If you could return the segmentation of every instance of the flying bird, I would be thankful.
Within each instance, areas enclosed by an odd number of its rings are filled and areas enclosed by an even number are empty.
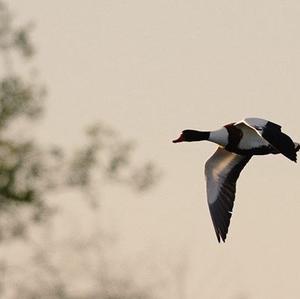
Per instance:
[[[295,142],[287,135],[281,131],[281,126],[270,121],[258,118],[246,118],[244,120],[226,125],[217,130],[211,131],[184,130],[178,139],[172,141],[175,143],[207,140],[219,145],[216,151],[207,161],[205,165],[205,170],[208,205],[214,228],[218,241],[225,242],[228,231],[234,203],[236,190],[236,182],[241,172],[253,155],[281,154],[295,162],[297,161],[297,152],[300,148],[300,144]]]

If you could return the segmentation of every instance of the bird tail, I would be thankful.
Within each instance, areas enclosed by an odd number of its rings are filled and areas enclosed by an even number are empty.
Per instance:
[[[294,143],[295,145],[295,150],[297,153],[300,149],[300,144],[296,142]]]

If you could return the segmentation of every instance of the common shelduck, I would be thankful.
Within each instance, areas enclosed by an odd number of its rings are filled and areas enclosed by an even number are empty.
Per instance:
[[[209,131],[184,130],[178,139],[172,141],[175,143],[207,140],[215,143],[219,145],[218,149],[208,160],[205,165],[205,171],[207,190],[207,196],[209,208],[217,239],[225,242],[234,203],[236,188],[236,182],[242,170],[253,155],[282,154],[289,159],[296,162],[297,156],[297,152],[300,148],[300,144],[292,141],[292,139],[281,131],[281,126],[270,121],[258,118],[246,118],[244,120],[226,125],[219,130]]]

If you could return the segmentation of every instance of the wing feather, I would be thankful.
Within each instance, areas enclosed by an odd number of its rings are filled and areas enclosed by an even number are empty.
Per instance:
[[[224,243],[228,232],[228,228],[230,224],[230,220],[234,203],[236,188],[236,182],[242,170],[249,160],[250,160],[251,156],[243,156],[227,151],[223,148],[219,147],[209,160],[205,163],[205,171],[207,186],[207,198],[210,212],[216,235],[219,242],[220,242],[221,238]]]

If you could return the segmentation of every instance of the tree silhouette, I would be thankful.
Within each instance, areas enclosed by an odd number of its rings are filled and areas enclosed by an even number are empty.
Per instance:
[[[93,212],[99,200],[97,192],[101,186],[109,183],[124,184],[139,192],[145,191],[155,183],[158,177],[156,167],[150,162],[136,166],[133,155],[135,147],[133,142],[123,139],[115,130],[101,123],[89,127],[86,131],[84,144],[72,152],[67,152],[59,146],[41,145],[30,133],[30,129],[42,115],[44,100],[46,93],[45,87],[39,82],[32,65],[35,50],[30,38],[32,24],[16,25],[12,14],[5,2],[0,1],[0,53],[2,69],[0,73],[0,243],[1,250],[0,259],[0,298],[73,298],[135,299],[150,298],[149,291],[135,287],[130,279],[110,279],[103,269],[98,273],[99,285],[90,292],[82,295],[73,294],[68,289],[68,280],[61,277],[60,268],[53,261],[53,249],[62,250],[50,237],[57,212],[47,199],[52,194],[65,190],[80,191]],[[95,248],[99,254],[98,264],[106,264],[100,253],[106,244],[111,244],[106,238],[99,225],[95,231],[96,234],[89,245],[85,243],[85,248]],[[25,255],[30,252],[30,262],[23,266],[8,257],[17,248]],[[67,242],[73,254],[77,249],[75,243]],[[35,229],[48,235],[38,239]],[[20,67],[18,62],[22,58],[26,63]],[[46,242],[50,246],[43,246]]]
[[[0,56],[2,60],[3,71],[0,81],[0,212],[7,212],[11,208],[15,209],[27,205],[35,208],[35,220],[39,219],[47,207],[47,203],[44,199],[45,193],[61,188],[80,188],[87,192],[92,188],[93,175],[98,175],[119,183],[125,183],[139,191],[145,190],[153,184],[157,178],[155,169],[152,163],[146,163],[140,167],[134,165],[131,155],[134,149],[132,142],[123,139],[112,129],[102,124],[92,125],[86,132],[87,143],[72,153],[66,153],[58,146],[44,148],[39,145],[28,132],[23,131],[29,123],[36,121],[41,116],[43,109],[43,100],[46,94],[44,86],[34,77],[30,76],[31,69],[26,73],[18,71],[15,59],[17,55],[28,61],[32,60],[35,51],[30,38],[30,33],[33,24],[26,24],[20,27],[16,27],[11,13],[5,3],[0,1]]]

